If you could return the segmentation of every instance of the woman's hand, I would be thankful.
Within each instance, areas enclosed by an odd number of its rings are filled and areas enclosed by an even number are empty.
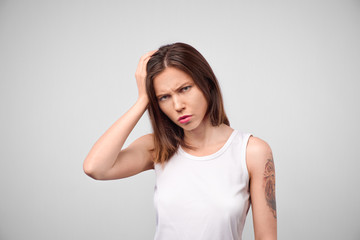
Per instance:
[[[140,58],[136,71],[135,76],[137,84],[138,90],[138,96],[140,100],[140,98],[144,98],[148,99],[148,97],[146,93],[146,69],[147,63],[152,55],[158,50],[154,50],[145,54]]]

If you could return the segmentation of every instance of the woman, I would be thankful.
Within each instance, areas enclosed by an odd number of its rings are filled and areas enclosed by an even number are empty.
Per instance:
[[[223,240],[232,239],[240,239],[248,210],[251,202],[253,216],[255,239],[276,239],[277,231],[275,192],[275,172],[271,149],[266,142],[249,134],[232,129],[224,111],[222,98],[218,82],[210,66],[201,54],[188,44],[174,43],[150,52],[141,57],[135,75],[138,88],[138,101],[104,133],[92,148],[84,162],[84,172],[92,178],[104,180],[125,178],[153,168],[156,173],[156,183],[154,197],[157,219],[155,239]],[[123,150],[124,142],[147,108],[148,109],[154,133],[140,137]]]

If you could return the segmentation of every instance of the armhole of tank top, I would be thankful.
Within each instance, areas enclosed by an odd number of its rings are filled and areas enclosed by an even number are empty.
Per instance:
[[[246,155],[248,143],[251,136],[254,136],[250,133],[245,133],[247,134],[244,134],[242,146],[243,151],[242,152],[243,165],[245,168],[245,172],[247,176],[247,185],[249,188],[250,180],[249,171],[248,169]]]

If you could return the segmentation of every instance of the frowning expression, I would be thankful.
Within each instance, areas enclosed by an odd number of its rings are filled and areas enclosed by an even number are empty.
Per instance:
[[[186,73],[174,67],[169,67],[154,78],[154,88],[158,103],[160,108],[163,112],[166,115],[176,124],[186,130],[193,130],[203,123],[207,108],[207,102],[201,90],[196,85],[191,77]]]

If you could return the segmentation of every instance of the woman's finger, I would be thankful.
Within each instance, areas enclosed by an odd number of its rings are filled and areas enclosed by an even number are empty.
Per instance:
[[[152,50],[154,51],[151,51],[145,54],[144,57],[142,65],[142,69],[146,69],[147,62],[148,62],[151,57],[157,50]]]
[[[157,50],[151,50],[153,51],[148,52],[141,57],[142,62],[143,61],[146,60],[146,59],[151,57]]]
[[[153,50],[148,52],[142,56],[141,57],[136,70],[135,77],[138,78],[145,78],[146,74],[146,67],[147,63],[152,55],[156,52],[157,52],[157,50]]]

